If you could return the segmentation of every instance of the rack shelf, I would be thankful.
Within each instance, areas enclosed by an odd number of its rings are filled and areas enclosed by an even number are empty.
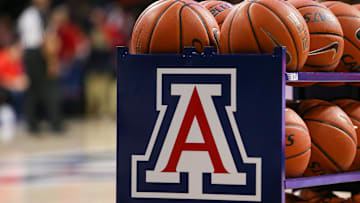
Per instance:
[[[349,172],[345,173],[329,175],[326,175],[310,177],[300,178],[286,179],[285,181],[285,185],[286,189],[292,189],[308,187],[318,186],[335,184],[342,183],[355,182],[360,181],[360,172]]]
[[[325,72],[287,72],[286,75],[286,81],[289,82],[356,82],[360,81],[360,73],[355,73]]]
[[[346,173],[317,176],[312,177],[294,178],[285,180],[285,188],[288,189],[304,188],[309,187],[330,185],[344,183],[356,182],[360,182],[360,172],[348,172]],[[285,75],[286,82],[360,82],[360,73],[326,72],[297,72],[299,73],[291,72],[287,72]]]

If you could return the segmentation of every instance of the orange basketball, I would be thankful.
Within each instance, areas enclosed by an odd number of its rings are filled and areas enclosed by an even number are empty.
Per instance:
[[[281,0],[262,0],[254,1],[248,0],[236,5],[229,14],[222,26],[220,41],[220,53],[273,53],[274,46],[286,46],[287,52],[287,71],[300,71],[306,61],[309,49],[310,37],[308,29],[305,21],[299,12],[288,2]]]
[[[360,4],[353,4],[355,5],[351,5],[354,7],[359,10],[360,10]]]
[[[359,171],[360,169],[360,141],[359,143],[360,137],[360,102],[355,100],[349,99],[341,99],[339,100],[335,100],[334,103],[341,107],[348,115],[356,128],[354,129],[356,130],[358,143],[357,148],[357,152],[354,160],[350,168],[350,170],[355,171]]]
[[[360,82],[349,82],[346,84],[352,86],[356,87],[360,87]]]
[[[290,3],[294,5],[303,16],[308,26],[310,34],[310,48],[309,55],[302,71],[311,72],[323,72],[334,71],[339,63],[343,53],[344,47],[343,32],[340,24],[335,15],[325,6],[315,1],[309,0],[289,0]]]
[[[297,87],[307,87],[312,86],[318,83],[316,82],[288,82],[285,84],[290,86]]]
[[[194,1],[190,0],[184,0],[180,1],[176,0],[161,0],[152,4],[140,15],[135,24],[132,35],[131,44],[131,53],[181,53],[186,46],[194,46],[198,52],[202,52],[204,46],[217,46],[217,38],[219,34],[219,28],[215,19],[207,9]]]
[[[335,71],[340,72],[359,72],[360,70],[360,12],[354,7],[348,4],[342,2],[336,1],[330,1],[322,3],[325,5],[335,14],[339,21],[342,27],[344,35],[344,50],[343,55],[339,64]]]
[[[345,107],[349,105],[351,105],[358,102],[358,101],[351,99],[338,99],[336,100],[335,100],[331,103],[333,103],[339,106],[339,107],[343,109]]]
[[[328,174],[343,172],[349,169],[356,155],[357,142],[357,138],[355,130],[351,120],[341,108],[329,102],[318,100],[304,100],[298,107],[300,114],[307,125],[308,129],[309,129],[312,142],[311,151],[311,158],[308,167],[305,172],[305,176]]]
[[[289,108],[285,108],[285,120],[286,136],[285,141],[286,145],[285,152],[285,161],[286,177],[293,178],[302,176],[305,170],[308,165],[311,153],[311,142],[309,133],[308,129],[306,125],[299,115]]]
[[[226,17],[232,9],[234,6],[231,4],[227,2],[223,1],[203,1],[199,3],[206,8],[207,8],[215,18],[221,30],[221,27]]]
[[[292,109],[296,109],[300,102],[299,100],[288,100],[288,98],[286,101],[286,105],[287,107]]]
[[[301,117],[309,111],[320,106],[330,106],[334,105],[326,101],[318,99],[308,99],[300,102],[297,107],[297,112]]]
[[[346,82],[320,82],[318,83],[320,86],[329,87],[336,87],[346,85]]]
[[[303,200],[297,196],[294,196],[296,195],[286,193],[285,199],[286,197],[286,203],[302,203],[307,202]]]

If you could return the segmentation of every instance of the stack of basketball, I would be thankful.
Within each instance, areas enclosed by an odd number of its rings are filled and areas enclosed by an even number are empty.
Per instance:
[[[192,0],[159,0],[149,6],[139,17],[133,29],[131,48],[131,53],[181,53],[185,47],[195,47],[198,52],[202,52],[205,46],[213,46],[218,47],[220,53],[272,53],[275,46],[285,46],[287,49],[286,53],[287,71],[324,72],[360,72],[360,12],[357,8],[345,3],[334,1],[320,3],[310,0],[248,0],[236,5],[221,1],[205,1],[198,3]],[[295,86],[305,86],[311,85],[315,83],[288,83]],[[322,84],[333,86],[331,82]]]
[[[136,53],[181,53],[186,46],[194,46],[198,52],[202,51],[204,46],[217,46],[221,53],[272,53],[275,46],[287,46],[287,71],[310,71],[314,72],[321,71],[360,71],[360,67],[356,65],[360,63],[360,12],[356,8],[344,3],[333,1],[326,2],[321,4],[311,0],[292,0],[288,1],[276,0],[249,0],[234,6],[224,1],[204,1],[200,3],[190,0],[160,0],[150,5],[139,17],[134,27],[131,45],[131,52]]]
[[[360,171],[360,155],[358,139],[360,139],[360,102],[348,99],[341,100],[337,100],[332,103],[316,99],[309,99],[301,102],[297,108],[298,115],[292,110],[287,108],[285,112],[286,122],[286,155],[285,153],[286,173],[287,177],[299,177],[303,175],[308,176],[330,174],[348,171]]]

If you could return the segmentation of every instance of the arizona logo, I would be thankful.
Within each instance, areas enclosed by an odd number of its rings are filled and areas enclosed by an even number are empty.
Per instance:
[[[238,128],[238,124],[236,120],[236,100],[241,98],[236,98],[236,69],[229,68],[225,69],[182,68],[174,69],[158,68],[157,73],[157,86],[156,109],[158,113],[158,117],[153,129],[148,145],[144,147],[145,155],[131,155],[131,198],[188,199],[234,201],[250,201],[261,202],[262,166],[262,159],[248,156]]]

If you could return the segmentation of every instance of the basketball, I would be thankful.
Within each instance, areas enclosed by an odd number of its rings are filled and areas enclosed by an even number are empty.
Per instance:
[[[297,87],[307,87],[312,86],[318,83],[316,82],[288,82],[285,84],[290,86]]]
[[[312,142],[311,149],[311,156],[309,164],[304,174],[306,176],[329,174],[343,172],[349,169],[356,155],[357,142],[357,138],[355,130],[351,120],[341,108],[331,103],[325,101],[310,99],[302,102],[298,107],[298,109],[310,132]]]
[[[130,53],[182,53],[184,48],[184,47],[191,46],[195,47],[197,52],[202,52],[205,46],[217,46],[218,42],[219,28],[215,19],[207,9],[194,1],[190,0],[176,1],[178,0],[161,0],[152,4],[140,15],[135,24],[132,35]]]
[[[344,107],[348,107],[347,106],[358,102],[358,101],[351,99],[336,99],[338,100],[333,100],[335,101],[331,102],[337,105],[341,108],[344,109]]]
[[[304,203],[305,201],[300,198],[299,197],[292,194],[290,194],[286,193],[285,199],[286,197],[286,203]]]
[[[285,1],[279,0],[270,1],[266,0],[260,0],[256,1],[245,1],[235,6],[223,23],[220,40],[220,53],[273,53],[275,46],[286,46],[287,53],[286,54],[287,71],[301,71],[304,64],[308,56],[310,39],[309,31],[305,21],[299,12],[289,3]]]
[[[335,15],[325,6],[315,1],[309,0],[290,0],[289,2],[296,7],[303,16],[308,26],[310,34],[310,49],[308,57],[303,69],[303,71],[310,72],[323,72],[334,71],[339,63],[343,53],[344,47],[343,32],[340,24]]]
[[[296,109],[300,102],[299,100],[290,100],[286,99],[286,107],[293,109]]]
[[[360,87],[360,83],[358,82],[349,82],[346,84],[354,87]]]
[[[343,55],[339,64],[335,71],[340,72],[359,72],[360,70],[360,12],[354,7],[348,4],[336,1],[329,1],[322,4],[327,6],[335,15],[338,19],[342,27],[344,36],[344,50]]]
[[[353,4],[355,5],[351,5],[354,7],[359,10],[360,10],[360,4]]]
[[[346,82],[320,82],[318,83],[320,86],[327,87],[336,87],[346,85]]]
[[[226,17],[232,9],[234,6],[231,4],[227,2],[223,1],[203,1],[199,3],[211,12],[210,13],[215,17],[215,18],[221,30],[221,27]]]
[[[311,141],[308,129],[306,125],[299,115],[289,108],[285,108],[285,122],[286,136],[285,141],[286,145],[285,152],[285,161],[286,177],[291,178],[298,177],[302,176],[305,170],[308,165],[311,153]]]
[[[298,114],[302,117],[302,115],[306,114],[306,113],[314,108],[316,108],[320,106],[330,106],[334,105],[326,101],[318,99],[308,99],[300,102],[301,103],[297,105],[297,109],[296,110]]]
[[[354,160],[349,170],[354,171],[359,171],[360,169],[360,147],[359,143],[360,137],[360,102],[355,100],[349,99],[339,99],[341,100],[336,100],[332,103],[334,103],[341,107],[348,115],[353,123],[357,128],[355,129],[357,134],[357,138],[358,142],[356,155]]]

